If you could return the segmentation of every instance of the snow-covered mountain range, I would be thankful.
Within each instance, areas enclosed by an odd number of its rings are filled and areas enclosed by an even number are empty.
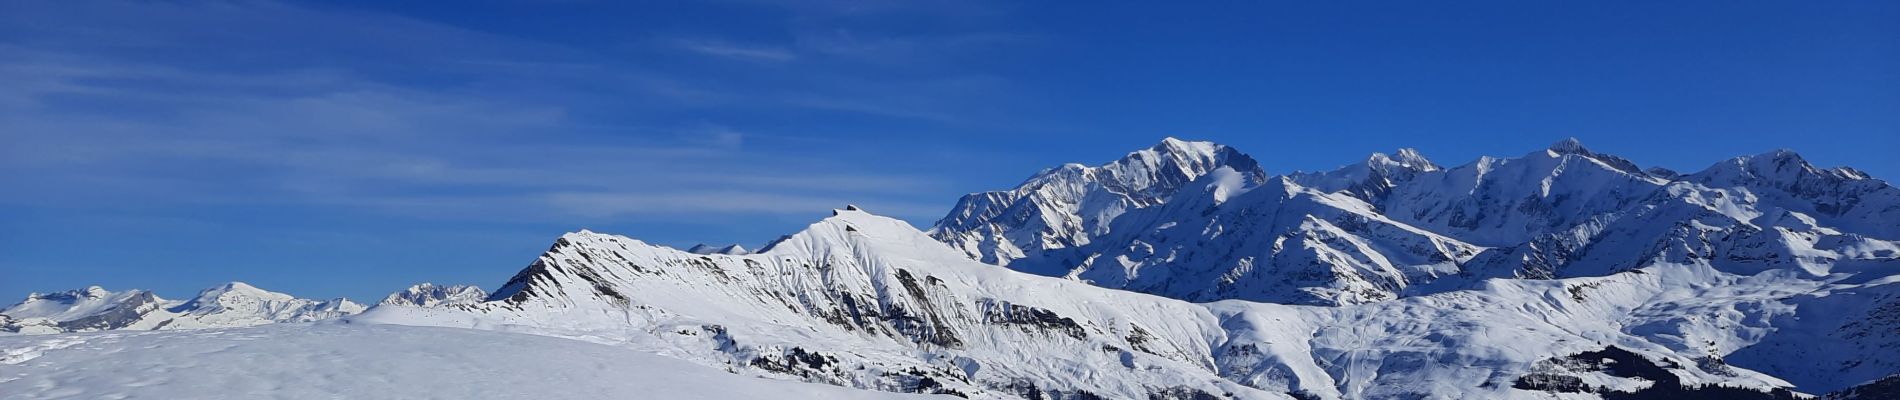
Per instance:
[[[1892,262],[1900,227],[1900,189],[1849,168],[1816,168],[1788,150],[1735,158],[1690,175],[1640,167],[1631,161],[1589,150],[1572,138],[1516,158],[1484,158],[1458,167],[1441,167],[1409,148],[1330,171],[1294,173],[1266,178],[1253,164],[1188,169],[1144,160],[1251,160],[1228,147],[1170,139],[1098,169],[1117,168],[1125,176],[1163,176],[1192,183],[1145,186],[1136,192],[1088,175],[1069,186],[1101,188],[1089,193],[1042,190],[1066,170],[1094,170],[1079,166],[1043,171],[1012,191],[971,194],[931,230],[932,235],[980,260],[1024,271],[1193,301],[1236,299],[1294,304],[1343,305],[1477,287],[1487,279],[1599,276],[1652,264],[1660,257],[1679,263],[1694,258],[1733,272],[1751,273],[1778,266],[1796,266],[1818,279],[1834,267]],[[987,212],[982,198],[1015,198],[1007,212]],[[1113,216],[1089,227],[1060,223],[1090,216]],[[1031,232],[1014,236],[1028,240],[1000,240],[991,232]]]
[[[1103,166],[1068,165],[1040,172],[1015,189],[969,195],[928,231],[851,206],[752,252],[707,246],[685,251],[591,231],[571,233],[483,300],[478,288],[418,286],[324,327],[397,325],[465,328],[562,337],[663,355],[735,373],[883,391],[983,398],[1318,398],[1799,398],[1807,395],[1864,396],[1891,393],[1900,372],[1900,189],[1853,169],[1815,167],[1787,150],[1730,159],[1693,174],[1646,167],[1566,141],[1514,158],[1487,158],[1447,168],[1410,149],[1375,155],[1335,170],[1271,175],[1237,148],[1169,139]],[[36,321],[72,321],[110,313],[93,303],[143,304],[103,290],[95,303],[73,300],[25,308]],[[154,309],[184,307],[153,298]]]
[[[305,322],[338,317],[362,312],[366,307],[346,299],[312,300],[264,290],[239,282],[231,282],[203,290],[189,300],[166,300],[144,290],[109,291],[98,286],[49,294],[31,294],[24,301],[0,310],[0,332],[33,333],[58,333],[112,330],[159,330],[240,327],[282,322]]]
[[[450,304],[474,303],[483,301],[488,297],[488,293],[479,287],[468,285],[457,285],[439,286],[432,283],[421,283],[387,296],[376,305],[381,306],[395,305],[421,307],[432,307]]]

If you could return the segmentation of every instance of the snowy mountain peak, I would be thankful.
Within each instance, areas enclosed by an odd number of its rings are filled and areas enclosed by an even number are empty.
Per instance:
[[[1224,147],[1215,143],[1206,141],[1187,141],[1172,137],[1165,137],[1162,141],[1149,149],[1159,153],[1175,155],[1185,159],[1210,157]]]
[[[1073,163],[1039,172],[1012,190],[978,193],[964,196],[951,211],[930,230],[931,235],[945,241],[974,258],[987,262],[1002,264],[1047,251],[1081,246],[1110,229],[1109,221],[1127,211],[1163,204],[1185,185],[1216,169],[1228,166],[1249,181],[1262,182],[1266,175],[1252,158],[1229,147],[1209,142],[1184,140],[1169,137],[1148,148],[1132,152],[1110,163],[1092,167]]]
[[[1877,190],[1891,185],[1850,167],[1824,168],[1815,166],[1794,151],[1784,149],[1751,156],[1742,156],[1719,162],[1705,170],[1685,177],[1685,179],[1713,186],[1763,185],[1796,191],[1822,190],[1828,187],[1846,185],[1865,190]]]
[[[1806,178],[1818,178],[1832,180],[1856,180],[1868,178],[1865,174],[1850,168],[1841,168],[1827,169],[1814,166],[1796,152],[1788,149],[1781,149],[1756,155],[1738,157],[1718,163],[1699,175],[1710,176],[1728,176],[1736,178],[1755,179],[1774,181],[1795,181]]]
[[[354,320],[514,329],[651,350],[739,373],[913,393],[952,393],[974,398],[1598,398],[1612,390],[1664,393],[1719,387],[1756,393],[1793,386],[1826,391],[1896,370],[1886,358],[1793,358],[1834,348],[1889,349],[1888,323],[1896,280],[1826,287],[1819,274],[1730,275],[1701,261],[1815,264],[1846,256],[1871,266],[1893,262],[1890,243],[1769,232],[1780,242],[1736,242],[1729,238],[1759,233],[1744,226],[1723,233],[1721,213],[1642,213],[1667,207],[1652,181],[1574,158],[1533,157],[1490,162],[1488,174],[1464,166],[1392,181],[1410,195],[1389,201],[1448,202],[1421,215],[1435,225],[1408,223],[1356,196],[1304,187],[1293,176],[1256,180],[1230,165],[1217,166],[1177,188],[1164,203],[1123,211],[1105,233],[1080,246],[1058,273],[1038,278],[975,262],[903,222],[846,207],[752,255],[697,255],[608,234],[567,234],[489,302],[422,312],[407,307],[380,308]],[[1504,273],[1589,256],[1589,267],[1631,260],[1655,260],[1682,252],[1692,262],[1640,264],[1626,273],[1576,274],[1589,268],[1556,270],[1546,279],[1519,279]],[[1513,231],[1526,237],[1485,248],[1453,237]],[[1787,212],[1769,221],[1798,231],[1824,222]],[[1506,262],[1498,269],[1466,269],[1480,252]],[[1177,300],[1270,300],[1323,306],[1226,301],[1196,304]],[[1762,254],[1792,240],[1801,252]],[[1024,258],[1010,269],[1033,267],[1042,258]],[[1676,236],[1620,242],[1655,232]],[[1162,295],[1148,296],[1093,286],[1105,286]]]
[[[564,238],[490,298],[501,300],[420,313],[409,307],[378,308],[351,321],[521,327],[554,335],[606,341],[620,345],[677,348],[673,355],[740,373],[914,393],[950,394],[970,398],[1219,398],[1216,393],[1242,393],[1235,398],[1278,398],[1236,383],[1220,381],[1211,362],[1212,316],[1188,303],[1098,288],[1058,279],[1027,276],[973,261],[902,221],[857,210],[840,209],[752,256],[695,255],[608,234]]]
[[[1639,166],[1633,162],[1613,155],[1595,152],[1585,147],[1580,141],[1573,137],[1555,143],[1541,153],[1546,157],[1562,159],[1568,157],[1578,157],[1594,161],[1617,171],[1635,176],[1653,179]],[[1532,157],[1539,154],[1532,153]]]
[[[854,208],[838,209],[830,216],[813,223],[801,231],[791,234],[770,249],[762,249],[755,254],[777,255],[796,254],[822,248],[851,244],[869,238],[895,239],[907,242],[935,242],[907,222]]]
[[[1441,168],[1420,153],[1420,152],[1412,148],[1401,148],[1389,156],[1383,153],[1374,153],[1373,158],[1367,161],[1404,167],[1424,172],[1437,170]]]
[[[200,292],[200,297],[204,297],[207,294],[229,294],[234,293],[248,295],[271,296],[277,295],[288,296],[277,293],[264,290],[243,282],[234,281],[218,285]]]
[[[1413,148],[1402,148],[1392,154],[1382,153],[1373,153],[1360,163],[1347,165],[1331,171],[1317,172],[1299,172],[1285,176],[1292,183],[1323,192],[1342,192],[1369,202],[1377,202],[1395,187],[1423,173],[1438,171],[1442,169]]]
[[[284,320],[308,321],[358,313],[367,307],[343,298],[322,301],[297,298],[287,294],[267,291],[242,282],[230,282],[201,291],[198,296],[180,305],[172,307],[169,311],[197,316],[205,316],[216,322],[254,325]]]
[[[43,293],[35,292],[31,293],[27,296],[26,301],[43,300],[68,300],[91,299],[98,299],[110,296],[114,293],[97,285],[84,288],[50,293]]]
[[[1752,159],[1760,159],[1775,160],[1778,162],[1791,162],[1806,163],[1806,159],[1793,150],[1788,148],[1781,148],[1752,157]]]
[[[127,329],[133,330],[181,329],[248,326],[278,322],[309,321],[353,314],[363,311],[365,307],[345,299],[321,301],[295,298],[289,295],[267,291],[241,282],[231,282],[203,290],[193,299],[186,301],[166,300],[144,290],[111,291],[95,286],[47,295],[30,295],[27,300],[0,311],[10,322],[0,324],[0,331],[30,333],[56,333]]]
[[[398,305],[420,307],[432,307],[451,304],[469,304],[483,301],[489,296],[485,291],[478,287],[470,285],[459,285],[439,286],[432,283],[421,283],[391,294],[383,299],[377,306]]]
[[[216,307],[225,302],[272,301],[286,301],[296,299],[290,295],[266,291],[242,282],[233,281],[202,290],[197,296],[187,302],[182,308],[197,309],[209,307]]]
[[[1681,177],[1682,184],[1699,192],[1689,200],[1743,220],[1751,219],[1748,214],[1770,213],[1778,209],[1797,211],[1814,218],[1822,225],[1848,232],[1890,240],[1900,239],[1900,214],[1900,188],[1851,168],[1818,168],[1793,151],[1779,150],[1758,155],[1737,157],[1720,162],[1700,172]]]
[[[1592,153],[1576,137],[1570,137],[1555,143],[1548,147],[1549,151],[1560,154],[1584,154],[1586,155]]]

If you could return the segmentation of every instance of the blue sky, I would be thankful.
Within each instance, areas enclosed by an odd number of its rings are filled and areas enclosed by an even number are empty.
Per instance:
[[[1067,162],[1101,163],[1169,136],[1224,142],[1252,154],[1273,172],[1330,168],[1398,147],[1415,147],[1442,164],[1462,164],[1482,155],[1518,156],[1568,136],[1638,162],[1693,172],[1726,157],[1792,147],[1820,165],[1850,165],[1891,180],[1900,170],[1900,3],[1889,2],[1213,2],[1168,9],[1149,2],[797,1],[738,0],[713,2],[473,1],[442,9],[439,2],[0,2],[0,185],[0,301],[91,284],[154,289],[174,299],[231,279],[306,297],[346,296],[370,300],[418,281],[499,285],[561,234],[584,227],[681,247],[700,242],[756,244],[800,228],[848,202],[927,226],[963,193],[1010,187],[1040,168]]]

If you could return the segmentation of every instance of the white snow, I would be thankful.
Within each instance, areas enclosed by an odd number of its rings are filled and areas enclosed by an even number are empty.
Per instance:
[[[376,306],[399,306],[432,307],[453,304],[469,304],[483,301],[489,296],[487,292],[478,287],[470,285],[459,285],[439,286],[432,283],[421,283],[389,295],[379,302]]]
[[[240,282],[232,282],[201,291],[197,297],[183,301],[166,300],[144,290],[112,292],[96,286],[85,289],[51,294],[33,294],[22,302],[0,310],[0,331],[32,334],[113,330],[199,329],[205,328],[250,326],[281,322],[306,322],[355,314],[367,308],[343,298],[324,301],[296,298],[290,295],[263,290]]]
[[[1660,381],[1617,376],[1566,357],[1612,347],[1632,353],[1683,383],[1827,392],[1894,375],[1900,366],[1900,278],[1900,189],[1852,170],[1815,168],[1788,151],[1738,158],[1692,174],[1653,172],[1570,139],[1517,158],[1484,158],[1444,169],[1409,149],[1326,172],[1267,177],[1249,157],[1225,146],[1169,139],[1099,168],[1072,164],[1044,171],[1014,190],[973,194],[928,232],[850,207],[753,252],[704,246],[689,252],[589,230],[563,235],[551,249],[482,302],[479,289],[418,286],[391,296],[382,307],[327,323],[213,331],[0,336],[0,393],[103,398],[149,377],[188,397],[212,387],[118,369],[111,360],[193,358],[188,367],[142,365],[180,376],[207,370],[250,378],[205,378],[241,390],[296,383],[411,376],[440,380],[429,360],[459,365],[446,371],[480,378],[491,372],[460,368],[476,358],[523,369],[561,384],[519,383],[522,387],[631,390],[599,379],[644,380],[612,363],[562,351],[621,357],[667,356],[743,383],[760,376],[883,391],[958,394],[974,398],[1151,397],[1291,398],[1595,398],[1594,394],[1521,390],[1514,383],[1534,373],[1624,391],[1652,387]],[[0,325],[55,331],[79,321],[117,321],[132,329],[192,327],[317,319],[353,313],[352,303],[302,300],[229,284],[182,304],[99,290],[35,299],[0,314]],[[418,355],[371,375],[271,374],[355,353],[342,342],[368,341],[375,352]],[[783,397],[830,397],[830,387],[795,387]],[[266,377],[197,364],[196,358],[256,369]],[[530,354],[513,347],[548,347],[559,357]],[[540,357],[582,360],[559,366]],[[442,348],[418,342],[442,336]],[[477,329],[407,328],[385,324]]]
[[[0,399],[506,399],[606,399],[629,398],[676,399],[888,399],[928,397],[741,376],[679,360],[621,348],[551,337],[449,328],[323,323],[270,325],[249,328],[154,332],[121,332],[0,337]]]

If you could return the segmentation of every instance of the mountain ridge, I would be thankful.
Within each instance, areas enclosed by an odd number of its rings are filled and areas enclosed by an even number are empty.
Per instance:
[[[165,300],[148,291],[136,289],[113,292],[97,286],[48,294],[32,293],[24,301],[0,309],[0,332],[31,333],[62,333],[110,330],[155,330],[241,327],[283,322],[305,322],[344,316],[361,312],[367,307],[347,299],[311,300],[260,289],[241,282],[229,282],[202,290],[194,297],[184,300]]]
[[[1267,185],[1237,185],[1198,180],[1169,188],[1159,198],[1196,204],[1191,210],[1162,203],[1117,212],[1105,228],[1089,232],[1055,232],[1051,236],[1087,236],[1088,242],[1046,249],[1002,264],[983,256],[979,260],[1041,275],[1057,276],[1194,301],[1229,299],[1320,305],[1356,303],[1475,287],[1485,279],[1600,275],[1645,264],[1661,243],[1700,233],[1653,231],[1647,222],[1617,221],[1627,215],[1673,218],[1661,225],[1690,223],[1759,231],[1756,219],[1766,214],[1809,227],[1828,241],[1857,242],[1847,247],[1888,247],[1890,240],[1867,241],[1827,225],[1879,239],[1900,228],[1900,214],[1900,190],[1849,168],[1817,169],[1789,150],[1733,158],[1692,174],[1654,174],[1627,159],[1593,151],[1572,137],[1516,158],[1483,157],[1460,166],[1442,167],[1412,149],[1400,149],[1396,157],[1377,152],[1358,163],[1320,172],[1297,172],[1256,180]],[[1272,196],[1250,202],[1230,203],[1230,196],[1274,183],[1281,199],[1320,199],[1336,195],[1354,199],[1288,203]],[[952,246],[971,247],[957,225],[937,224],[930,232]],[[1307,283],[1269,289],[1241,281],[1270,282],[1308,275]],[[1563,271],[1564,266],[1589,257],[1603,260],[1592,271]],[[1279,214],[1319,218],[1302,225],[1264,217]],[[1617,231],[1646,237],[1646,243],[1603,236]],[[1100,213],[1082,206],[1061,219]],[[1033,224],[987,230],[1054,229]],[[1403,239],[1388,236],[1396,232],[1417,232],[1419,238]],[[1734,240],[1776,241],[1742,234]],[[1707,251],[1726,251],[1734,245],[1710,245]],[[1270,249],[1253,249],[1261,243],[1274,243]],[[1631,248],[1596,245],[1615,242]],[[994,253],[982,247],[970,254]],[[1007,246],[998,241],[978,246]]]
[[[369,310],[337,319],[342,324],[443,326],[556,336],[656,353],[739,374],[896,392],[979,398],[1343,399],[1348,398],[1786,398],[1809,394],[1877,392],[1900,366],[1900,311],[1900,244],[1892,239],[1900,196],[1893,186],[1849,168],[1817,168],[1790,151],[1738,157],[1693,173],[1664,173],[1566,140],[1516,158],[1486,158],[1446,168],[1407,148],[1323,172],[1267,175],[1251,157],[1227,146],[1170,138],[1098,168],[1072,164],[1042,171],[1014,190],[971,194],[929,231],[849,205],[754,252],[681,250],[587,230],[563,234],[541,256],[479,302],[465,292],[418,285]],[[205,293],[245,293],[229,285]]]

